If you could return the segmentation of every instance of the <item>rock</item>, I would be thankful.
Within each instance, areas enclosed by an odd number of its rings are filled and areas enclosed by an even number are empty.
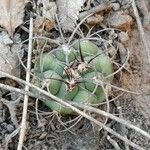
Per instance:
[[[114,11],[116,11],[120,9],[120,4],[118,3],[113,3],[112,5],[114,6],[112,7]]]
[[[10,133],[14,130],[14,126],[10,124],[8,124],[7,127],[8,132],[10,132]]]
[[[47,132],[44,132],[40,135],[39,140],[43,140],[47,135]]]

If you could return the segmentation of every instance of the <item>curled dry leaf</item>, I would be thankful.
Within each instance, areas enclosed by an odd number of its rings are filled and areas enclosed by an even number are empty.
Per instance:
[[[79,15],[79,11],[81,11],[81,8],[86,0],[58,0],[57,2],[58,10],[58,14],[60,22],[61,25],[64,30],[72,30],[75,26],[76,22],[78,19]]]
[[[24,14],[25,0],[0,0],[0,26],[4,27],[7,31],[9,34],[10,35],[12,36],[16,28],[21,24],[22,24]]]

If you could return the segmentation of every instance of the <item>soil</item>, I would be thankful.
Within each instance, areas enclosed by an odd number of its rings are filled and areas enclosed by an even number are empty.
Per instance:
[[[64,126],[66,122],[74,118],[70,117],[68,118],[60,116],[50,111],[40,100],[38,108],[39,112],[37,117],[35,104],[35,100],[31,98],[29,101],[28,114],[28,121],[27,119],[28,126],[23,149],[28,150],[135,150],[135,149],[127,145],[122,141],[118,139],[114,136],[102,129],[98,130],[94,128],[93,124],[89,121],[83,117],[76,125],[75,122],[70,123],[66,126],[69,127],[74,124],[74,125],[70,130],[68,129],[65,130]],[[116,100],[110,103],[110,110],[112,114],[115,114],[130,122],[150,134],[150,71],[150,67],[148,63],[148,59],[139,35],[139,31],[136,26],[136,22],[134,19],[134,24],[131,30],[130,34],[130,38],[128,47],[130,51],[129,67],[129,71],[125,69],[120,77],[119,75],[120,80],[119,81],[117,76],[115,81],[119,87],[133,91],[137,91],[138,95],[134,94],[125,93],[120,97]],[[18,140],[19,136],[14,134],[13,138],[8,138],[11,137],[11,133],[17,128],[17,124],[14,124],[13,120],[12,120],[10,111],[7,106],[0,101],[0,150],[4,150],[5,148],[11,150],[17,150]],[[115,131],[126,137],[146,150],[150,150],[150,140],[144,137],[139,133],[133,130],[127,128],[111,119],[108,119],[106,125],[110,127]],[[16,109],[15,110],[17,119],[19,123],[21,122],[22,112],[22,106],[23,102],[19,101],[16,105]],[[11,101],[8,91],[4,90],[1,90],[3,97]],[[145,29],[146,38],[149,42],[148,41],[150,49],[150,29]],[[113,143],[108,139],[108,135],[114,142]],[[141,13],[141,18],[143,17]]]

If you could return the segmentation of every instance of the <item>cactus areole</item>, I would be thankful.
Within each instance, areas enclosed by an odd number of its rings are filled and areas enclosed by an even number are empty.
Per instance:
[[[65,47],[61,48],[58,50],[47,53],[42,54],[35,64],[34,75],[35,75],[34,80],[34,84],[40,87],[45,89],[52,94],[56,96],[65,101],[72,101],[77,103],[92,104],[99,104],[105,100],[106,98],[103,90],[106,85],[102,83],[108,83],[112,82],[113,77],[105,78],[113,72],[112,65],[108,56],[98,47],[93,42],[86,40],[78,40],[69,50]],[[68,114],[74,114],[74,112],[69,108],[58,103],[52,99],[46,99],[45,104],[53,110],[63,115]]]

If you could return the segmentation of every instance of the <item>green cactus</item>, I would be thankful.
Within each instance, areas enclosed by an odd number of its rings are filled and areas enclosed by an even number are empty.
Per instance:
[[[112,65],[108,56],[105,55],[103,51],[92,42],[85,40],[83,41],[81,40],[76,42],[68,52],[62,50],[58,50],[53,53],[46,53],[41,56],[35,65],[34,76],[35,74],[34,84],[41,87],[46,86],[47,91],[65,101],[72,101],[77,103],[81,103],[98,104],[105,100],[105,95],[103,89],[100,84],[103,80],[106,82],[112,82],[113,77],[106,79],[104,78],[109,75],[113,73]],[[45,104],[53,110],[61,114],[75,114],[70,108],[63,106],[52,99],[47,99]],[[101,82],[98,82],[99,79]]]

